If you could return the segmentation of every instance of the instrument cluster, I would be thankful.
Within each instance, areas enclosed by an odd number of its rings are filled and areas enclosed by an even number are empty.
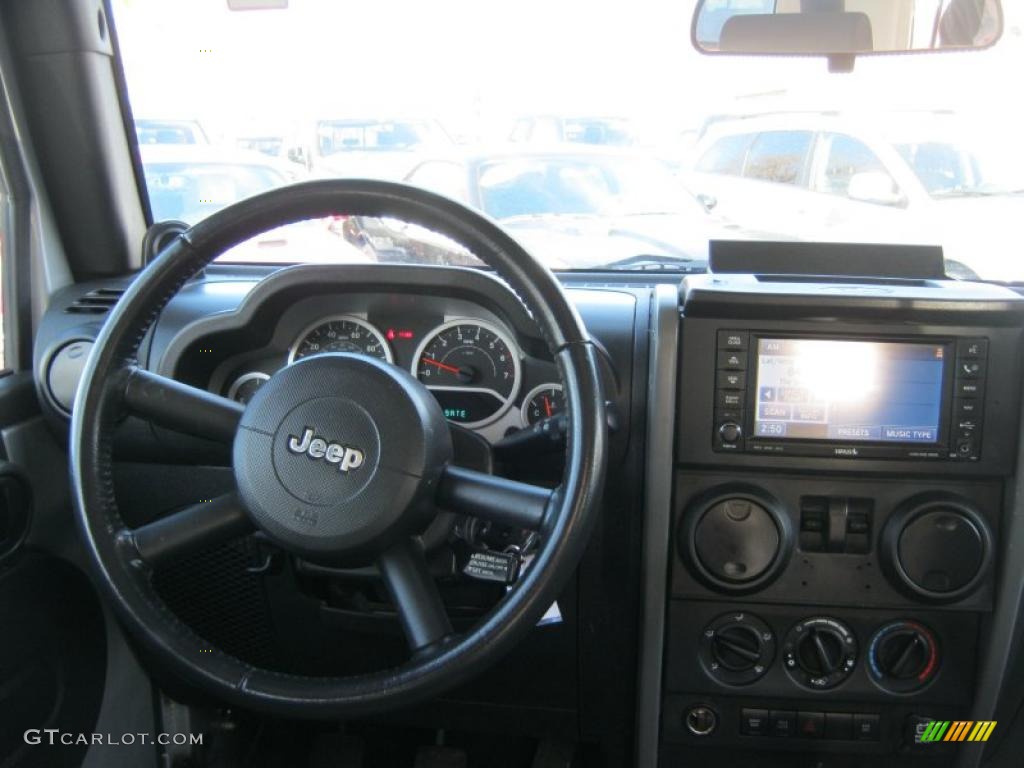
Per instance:
[[[394,315],[384,312],[353,312],[318,316],[289,339],[285,366],[310,356],[332,353],[349,353],[369,355],[406,369],[432,391],[449,420],[472,429],[493,433],[487,437],[500,438],[507,429],[527,427],[561,412],[565,402],[554,364],[529,358],[517,343],[512,332],[499,321],[464,314]],[[274,372],[266,364],[259,370],[237,370],[225,381],[224,394],[245,404]]]

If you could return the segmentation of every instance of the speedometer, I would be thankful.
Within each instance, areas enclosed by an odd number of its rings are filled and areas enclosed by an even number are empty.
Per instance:
[[[442,325],[425,338],[416,353],[412,371],[422,383],[431,389],[449,420],[471,426],[480,426],[494,420],[506,411],[518,392],[520,381],[520,360],[517,348],[504,331],[492,324],[474,320],[452,320]]]
[[[320,319],[301,333],[289,351],[288,363],[310,356],[327,353],[357,353],[379,358],[388,362],[393,362],[392,352],[383,335],[372,325],[357,317],[346,315]]]

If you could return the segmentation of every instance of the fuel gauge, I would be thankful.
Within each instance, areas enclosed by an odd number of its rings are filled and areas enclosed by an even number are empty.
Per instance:
[[[244,405],[248,402],[260,387],[270,378],[268,374],[261,372],[249,372],[238,377],[232,384],[228,391],[228,397]]]
[[[525,426],[530,426],[544,419],[560,413],[564,408],[565,403],[563,390],[560,384],[547,383],[539,386],[530,391],[524,400],[522,411],[522,419]]]

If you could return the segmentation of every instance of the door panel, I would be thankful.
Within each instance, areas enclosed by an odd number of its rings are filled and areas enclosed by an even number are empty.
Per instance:
[[[65,733],[93,733],[100,712],[107,669],[107,646],[104,613],[85,572],[65,557],[79,551],[68,500],[65,454],[39,414],[32,376],[26,372],[0,378],[0,441],[4,459],[0,461],[0,768],[81,766],[89,744],[49,744],[45,729],[57,729]]]

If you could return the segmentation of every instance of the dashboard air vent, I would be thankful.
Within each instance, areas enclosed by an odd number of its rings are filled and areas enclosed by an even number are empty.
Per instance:
[[[97,315],[106,314],[117,302],[125,291],[120,288],[99,288],[91,291],[81,296],[65,308],[65,312],[71,314],[78,314]]]

